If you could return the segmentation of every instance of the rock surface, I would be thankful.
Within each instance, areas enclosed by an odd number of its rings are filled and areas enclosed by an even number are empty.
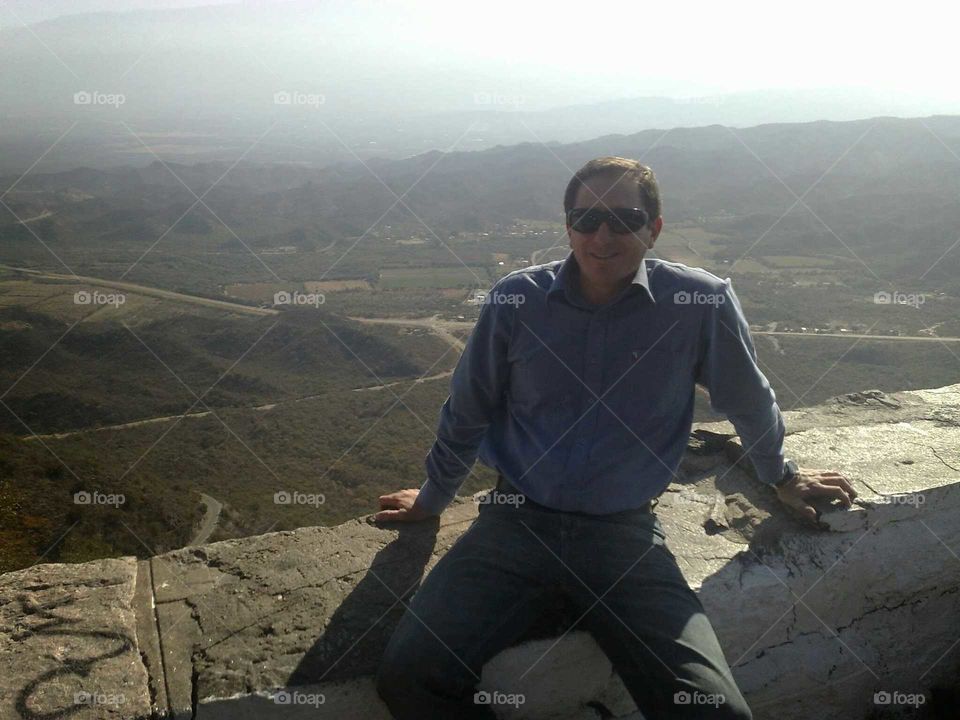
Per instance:
[[[836,469],[851,479],[861,495],[853,510],[822,506],[822,529],[806,528],[788,514],[772,492],[756,482],[729,423],[697,426],[677,482],[662,495],[656,509],[681,568],[707,609],[735,675],[758,719],[910,717],[922,697],[926,717],[954,717],[936,709],[940,692],[956,691],[960,680],[960,384],[939,389],[886,394],[876,391],[846,395],[818,407],[787,413],[787,453],[803,467]],[[388,718],[370,680],[387,639],[420,580],[476,517],[477,504],[462,497],[439,520],[410,527],[376,526],[364,517],[333,528],[307,528],[186,548],[145,560],[120,558],[75,565],[41,565],[0,576],[0,718],[82,718]],[[525,642],[502,653],[485,666],[481,687],[523,697],[525,702],[503,716],[518,718],[638,718],[634,704],[591,636],[576,630],[562,636],[541,630]]]

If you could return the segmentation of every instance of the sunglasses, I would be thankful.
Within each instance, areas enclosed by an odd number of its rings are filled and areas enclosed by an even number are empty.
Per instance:
[[[596,208],[573,208],[567,212],[567,224],[574,230],[581,233],[592,233],[598,230],[602,222],[607,222],[611,232],[618,234],[625,234],[637,232],[649,222],[649,216],[645,210],[638,208],[617,208],[607,211]]]

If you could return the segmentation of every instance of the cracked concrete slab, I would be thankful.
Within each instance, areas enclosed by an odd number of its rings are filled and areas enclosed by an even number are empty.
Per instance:
[[[946,388],[890,394],[873,391],[846,395],[816,407],[787,413],[786,452],[804,467],[837,469],[851,478],[861,495],[851,511],[821,504],[821,529],[808,528],[788,514],[771,490],[758,484],[729,423],[703,424],[692,435],[678,481],[661,496],[656,509],[683,573],[705,606],[756,719],[868,718],[876,692],[924,692],[939,687],[956,689],[960,666],[960,523],[960,384]],[[36,606],[66,598],[89,626],[123,631],[132,641],[110,664],[96,664],[85,681],[103,689],[119,679],[121,657],[137,660],[122,673],[139,705],[127,705],[119,716],[104,705],[78,717],[270,718],[388,718],[371,681],[385,643],[418,583],[477,516],[477,503],[460,497],[440,519],[411,526],[376,526],[363,517],[332,528],[308,528],[185,548],[141,562],[128,558],[71,566],[42,566],[0,577],[0,720],[19,717],[16,701],[35,676],[58,669],[57,638],[40,633]],[[609,662],[588,634],[574,629],[522,681],[517,677],[557,641],[555,636],[535,637],[495,657],[484,669],[481,686],[523,694],[529,701],[506,718],[639,718],[635,706]],[[37,594],[33,611],[26,612],[15,601],[24,592]],[[43,712],[40,703],[48,696],[32,691],[29,706]]]
[[[137,566],[136,558],[118,558],[79,564],[46,564],[0,575],[0,718],[38,720],[65,716],[82,720],[97,718],[150,718],[151,706],[146,669],[139,654],[134,607]]]

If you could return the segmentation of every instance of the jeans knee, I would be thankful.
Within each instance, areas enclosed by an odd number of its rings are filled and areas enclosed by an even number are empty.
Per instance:
[[[385,653],[378,667],[375,678],[375,687],[378,694],[388,706],[405,691],[409,692],[410,687],[417,682],[411,669],[410,663],[402,658],[397,658],[391,654]]]

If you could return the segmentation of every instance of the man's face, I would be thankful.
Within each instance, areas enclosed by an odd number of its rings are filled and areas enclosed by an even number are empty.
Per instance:
[[[567,226],[569,243],[581,271],[581,284],[599,290],[627,286],[637,271],[647,250],[653,247],[662,226],[662,218],[658,218],[634,233],[619,234],[613,233],[606,221],[593,233],[578,232]],[[604,210],[642,207],[639,190],[634,180],[617,171],[590,178],[583,183],[578,192],[574,208],[595,207]]]

